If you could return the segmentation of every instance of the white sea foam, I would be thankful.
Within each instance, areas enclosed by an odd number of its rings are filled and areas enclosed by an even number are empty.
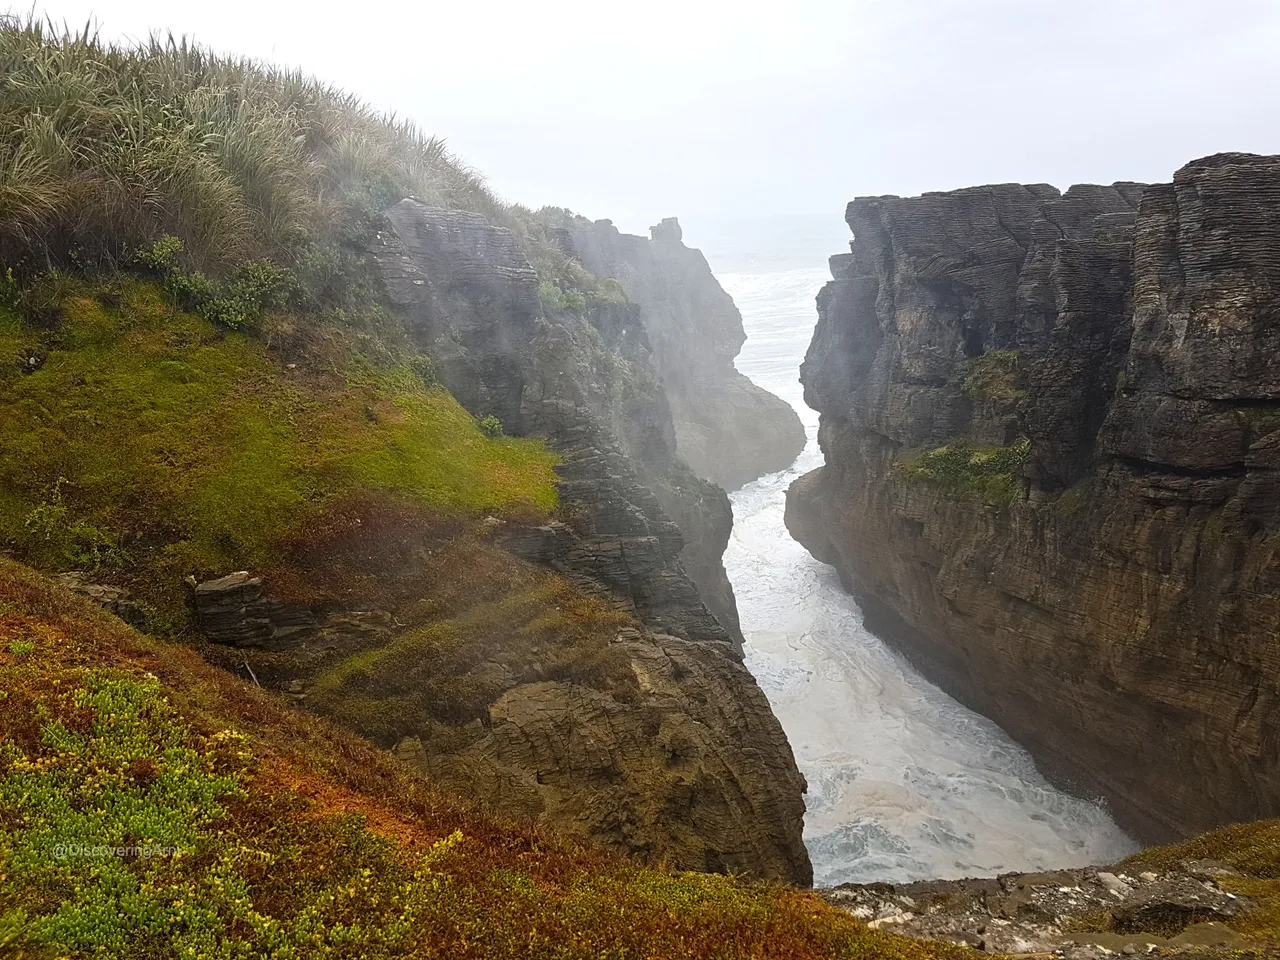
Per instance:
[[[732,495],[736,525],[724,560],[737,595],[746,642],[747,663],[774,706],[809,784],[805,836],[819,885],[985,875],[1107,862],[1134,852],[1135,846],[1098,805],[1057,791],[1039,774],[1029,756],[994,724],[950,699],[865,628],[857,604],[843,591],[833,570],[815,560],[787,534],[783,520],[785,489],[795,478],[822,463],[816,442],[817,415],[803,404],[797,373],[817,318],[813,298],[828,276],[823,270],[809,269],[770,274],[726,274],[718,277],[740,307],[749,338],[736,364],[744,374],[792,404],[805,422],[810,444],[791,470],[765,477]]]

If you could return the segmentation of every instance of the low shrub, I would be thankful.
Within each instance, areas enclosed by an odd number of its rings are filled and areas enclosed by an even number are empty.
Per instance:
[[[76,568],[93,572],[104,566],[121,566],[130,559],[115,536],[75,515],[64,499],[65,478],[59,477],[46,497],[36,504],[23,520],[19,543],[27,554],[44,566],[59,569]]]
[[[482,431],[487,437],[496,438],[503,436],[503,427],[500,419],[494,415],[490,414],[479,420],[479,425]]]
[[[902,473],[908,480],[935,484],[951,492],[977,495],[994,502],[1008,502],[1022,490],[1022,470],[1030,451],[1030,440],[1024,438],[1008,446],[996,447],[983,447],[961,440],[919,454],[903,464]]]
[[[233,330],[255,329],[269,312],[304,306],[302,289],[294,273],[265,260],[250,260],[236,269],[228,280],[216,283],[200,272],[188,272],[181,266],[182,241],[175,237],[167,236],[137,254],[137,263],[156,275],[181,309],[193,312],[212,322]]]

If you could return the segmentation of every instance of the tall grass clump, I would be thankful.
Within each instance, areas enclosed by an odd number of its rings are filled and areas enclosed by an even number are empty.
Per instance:
[[[248,260],[266,258],[291,268],[324,263],[326,250],[360,238],[385,206],[407,195],[500,218],[505,211],[480,178],[453,157],[442,140],[424,135],[411,124],[382,115],[355,97],[298,72],[215,53],[170,35],[128,47],[103,41],[91,26],[76,32],[29,17],[0,18],[0,261],[31,275],[57,266],[119,264],[167,235],[181,239],[185,266],[221,276]]]

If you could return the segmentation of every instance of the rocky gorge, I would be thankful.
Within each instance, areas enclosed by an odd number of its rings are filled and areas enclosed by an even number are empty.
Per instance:
[[[826,275],[796,263],[785,217],[722,210],[719,278],[671,217],[637,237],[563,209],[508,203],[439,137],[300,70],[224,54],[170,33],[134,43],[58,26],[35,11],[0,23],[0,347],[0,957],[477,957],[953,960],[981,951],[1051,957],[1274,955],[1280,948],[1280,820],[1277,809],[1280,382],[1273,367],[1280,264],[1280,159],[1228,153],[1190,163],[1168,185],[1002,186],[851,204],[852,253],[833,258],[812,342],[811,295]],[[770,250],[746,251],[745,217],[767,229]]]
[[[1280,158],[1225,153],[1190,163],[1164,185],[1077,186],[1064,193],[1045,185],[998,185],[911,198],[861,198],[847,207],[853,252],[831,259],[833,279],[818,297],[819,322],[802,372],[806,401],[820,412],[824,466],[797,481],[788,492],[787,526],[815,556],[835,566],[872,625],[952,695],[995,720],[1032,751],[1045,771],[1084,794],[1104,796],[1120,823],[1148,842],[1187,836],[1225,823],[1274,816],[1280,808],[1280,664],[1274,641],[1277,629],[1280,397],[1274,370],[1280,285]]]

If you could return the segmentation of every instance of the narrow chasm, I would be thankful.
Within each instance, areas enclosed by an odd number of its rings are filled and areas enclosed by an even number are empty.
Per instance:
[[[1111,863],[1138,849],[1098,803],[1068,795],[1046,782],[1029,755],[994,723],[964,707],[921,676],[907,661],[866,628],[856,600],[843,590],[835,570],[815,559],[789,535],[784,523],[785,491],[793,481],[822,463],[817,443],[818,414],[804,405],[797,372],[814,330],[813,294],[826,280],[825,270],[808,268],[778,273],[724,274],[719,278],[742,312],[748,338],[736,364],[753,382],[789,402],[805,423],[809,444],[792,466],[748,484],[731,494],[736,525],[724,560],[738,600],[747,661],[784,728],[808,785],[805,838],[815,870],[815,886],[981,876]]]

